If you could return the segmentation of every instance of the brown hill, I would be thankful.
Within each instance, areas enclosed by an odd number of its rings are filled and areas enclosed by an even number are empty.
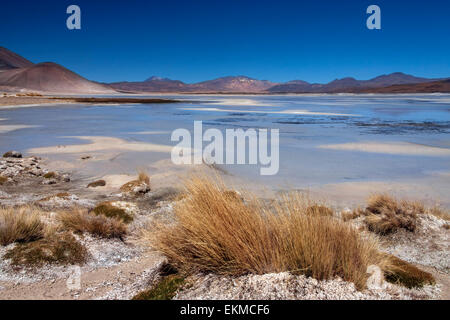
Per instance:
[[[47,62],[21,68],[8,70],[0,73],[0,86],[7,86],[43,92],[56,93],[94,94],[109,93],[116,92],[110,87],[90,81],[67,69],[55,63]]]
[[[364,93],[383,93],[387,94],[392,93],[450,93],[450,79],[439,81],[414,84],[410,84],[394,85],[386,87],[360,90],[359,92]]]
[[[11,51],[3,47],[0,47],[0,72],[3,71],[12,69],[29,67],[33,65],[33,63]]]

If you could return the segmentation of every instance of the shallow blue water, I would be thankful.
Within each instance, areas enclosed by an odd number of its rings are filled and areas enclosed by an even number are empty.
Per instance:
[[[187,102],[172,104],[90,106],[86,105],[57,105],[41,107],[13,108],[1,108],[0,113],[0,125],[27,125],[33,127],[0,133],[0,151],[17,150],[24,152],[30,148],[49,146],[86,143],[72,137],[77,136],[111,136],[133,141],[149,142],[167,145],[175,145],[170,140],[171,131],[178,128],[193,129],[193,120],[203,120],[204,129],[215,128],[222,130],[229,128],[278,128],[280,132],[280,171],[275,177],[264,177],[265,181],[311,186],[335,182],[398,179],[428,176],[431,172],[450,172],[450,158],[445,156],[403,155],[322,149],[317,146],[354,142],[409,142],[421,145],[445,148],[450,148],[450,95],[366,95],[362,96],[342,95],[307,96],[173,96],[174,98],[191,100]],[[236,165],[225,167],[233,173],[259,179],[259,166]],[[154,158],[149,156],[132,157],[134,162],[128,165],[135,168]],[[156,158],[167,158],[170,156],[158,154]],[[300,112],[307,114],[291,114]]]

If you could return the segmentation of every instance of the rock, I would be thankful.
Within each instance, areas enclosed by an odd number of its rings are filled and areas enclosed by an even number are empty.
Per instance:
[[[62,180],[65,182],[70,182],[71,180],[69,175],[66,174],[62,176]]]
[[[20,152],[14,151],[9,151],[4,154],[3,155],[4,158],[22,158],[22,154]]]
[[[87,187],[88,188],[94,188],[104,186],[106,185],[106,181],[104,180],[98,180],[88,184]]]
[[[54,179],[47,179],[43,181],[42,184],[45,185],[52,185],[57,183],[58,182]]]

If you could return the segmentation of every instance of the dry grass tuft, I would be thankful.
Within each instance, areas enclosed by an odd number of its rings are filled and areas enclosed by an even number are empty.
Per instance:
[[[383,268],[387,262],[385,256],[378,251],[377,242],[372,238],[363,239],[357,230],[344,222],[326,215],[308,214],[307,209],[312,204],[299,194],[292,194],[269,207],[251,196],[246,198],[250,201],[230,201],[223,184],[200,178],[195,178],[186,185],[187,197],[178,203],[174,209],[176,222],[172,224],[157,223],[148,235],[153,246],[167,256],[170,263],[182,273],[203,272],[211,272],[230,275],[240,275],[250,273],[259,274],[288,271],[307,275],[319,279],[328,279],[338,276],[347,281],[354,282],[358,288],[364,288],[368,277],[366,270],[369,265],[377,265]]]
[[[46,179],[53,179],[57,177],[57,174],[54,172],[49,172],[47,173],[42,176]]]
[[[395,232],[400,229],[404,229],[411,232],[414,232],[417,226],[417,215],[425,213],[425,208],[421,203],[417,202],[399,201],[392,197],[385,194],[375,194],[369,198],[367,207],[365,211],[366,216],[365,221],[369,230],[376,233],[383,235],[389,234]]]
[[[108,217],[101,215],[96,215],[80,209],[81,210],[74,210],[70,212],[64,212],[59,214],[58,218],[66,229],[79,233],[89,233],[95,236],[103,238],[119,238],[121,239],[126,235],[127,229],[126,225],[121,221],[117,219]]]
[[[387,281],[393,283],[400,284],[409,288],[422,287],[428,284],[435,284],[435,279],[430,273],[423,271],[411,264],[394,256],[389,256],[389,261],[390,263],[389,270],[385,272],[385,277]]]
[[[365,211],[359,208],[358,208],[348,212],[342,212],[341,215],[341,219],[346,222],[352,220],[359,218],[362,215],[364,215]]]
[[[109,218],[113,218],[121,220],[125,223],[129,223],[133,221],[133,217],[124,210],[124,209],[116,207],[109,202],[104,202],[99,204],[91,211],[95,214],[98,215],[102,215]]]
[[[19,244],[6,252],[3,259],[11,259],[12,265],[29,266],[35,267],[43,265],[47,263],[52,264],[65,265],[78,264],[82,264],[88,259],[88,250],[69,233],[65,233],[61,234],[53,233],[40,240],[28,243]]]
[[[446,221],[450,221],[450,213],[447,211],[437,206],[434,207],[428,210],[428,213],[434,216]]]
[[[0,176],[0,185],[1,185],[5,184],[8,180],[8,178],[3,176]]]
[[[311,215],[327,216],[332,217],[334,214],[333,210],[325,206],[315,204],[310,206],[306,208],[306,214]]]
[[[138,181],[142,183],[144,183],[148,185],[150,185],[150,178],[146,172],[142,171],[140,171],[138,175]]]
[[[43,237],[45,232],[44,224],[40,221],[40,213],[38,210],[28,207],[24,207],[20,208],[0,208],[0,244],[4,246],[16,242],[28,242],[37,240]]]
[[[145,171],[140,171],[137,180],[134,180],[127,183],[122,186],[121,185],[120,191],[127,193],[134,192],[135,188],[143,186],[144,185],[149,187],[144,189],[142,189],[146,192],[150,190],[150,178],[147,173],[143,172]]]

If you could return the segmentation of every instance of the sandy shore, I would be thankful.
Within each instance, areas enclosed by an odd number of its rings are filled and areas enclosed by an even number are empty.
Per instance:
[[[402,142],[388,142],[384,143],[367,141],[367,142],[322,145],[318,148],[335,150],[356,151],[372,153],[377,153],[399,155],[430,156],[450,156],[450,149],[412,143]]]
[[[78,103],[101,104],[128,103],[175,103],[179,100],[167,99],[141,98],[128,98],[114,97],[108,98],[86,97],[61,97],[39,96],[0,96],[0,106],[33,106],[53,104],[69,104]]]
[[[4,96],[0,96],[0,107],[3,106],[27,106],[51,104],[59,104],[65,102],[63,101],[59,101],[55,99],[51,99],[47,97],[28,97]]]

